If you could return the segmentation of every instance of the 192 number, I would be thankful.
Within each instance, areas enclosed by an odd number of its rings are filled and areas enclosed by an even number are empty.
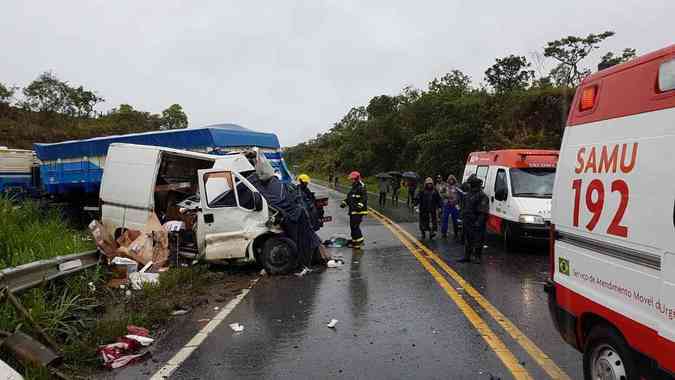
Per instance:
[[[585,206],[592,215],[585,227],[590,231],[593,231],[597,225],[602,215],[605,201],[605,189],[602,181],[598,179],[594,179],[587,185],[585,196]],[[620,225],[627,207],[629,198],[629,189],[627,183],[620,179],[616,179],[611,184],[610,192],[618,192],[620,196],[619,204],[615,214],[607,230],[608,235],[609,234],[626,238],[628,235],[628,227]],[[573,226],[579,227],[582,179],[575,179],[572,183],[572,187],[574,191]]]

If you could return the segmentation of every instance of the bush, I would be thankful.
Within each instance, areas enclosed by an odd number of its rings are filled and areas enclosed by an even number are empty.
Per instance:
[[[2,221],[2,228],[0,228],[0,269],[16,266],[38,260],[51,258],[57,256],[82,252],[94,248],[93,242],[87,240],[88,234],[77,231],[66,224],[63,220],[58,209],[48,208],[42,208],[34,201],[28,200],[16,203],[9,199],[0,197],[0,221]]]

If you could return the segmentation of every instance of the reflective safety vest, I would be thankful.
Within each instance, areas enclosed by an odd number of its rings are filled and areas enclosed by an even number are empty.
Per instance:
[[[342,205],[348,207],[350,215],[367,215],[368,213],[367,201],[368,197],[366,189],[363,183],[359,181],[359,182],[354,183],[346,198],[342,203]]]

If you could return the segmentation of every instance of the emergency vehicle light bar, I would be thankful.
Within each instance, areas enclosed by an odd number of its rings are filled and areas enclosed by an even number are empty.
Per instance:
[[[520,156],[523,161],[529,156],[554,156],[559,157],[559,153],[519,153]]]

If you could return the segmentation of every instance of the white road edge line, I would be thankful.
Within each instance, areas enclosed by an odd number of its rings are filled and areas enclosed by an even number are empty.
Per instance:
[[[152,380],[163,380],[169,378],[181,365],[203,342],[207,338],[209,334],[213,332],[219,324],[225,320],[227,316],[231,313],[250,291],[258,280],[258,278],[252,282],[250,287],[242,290],[242,292],[229,302],[226,305],[211,321],[207,324],[182,348],[162,367],[149,379]]]

